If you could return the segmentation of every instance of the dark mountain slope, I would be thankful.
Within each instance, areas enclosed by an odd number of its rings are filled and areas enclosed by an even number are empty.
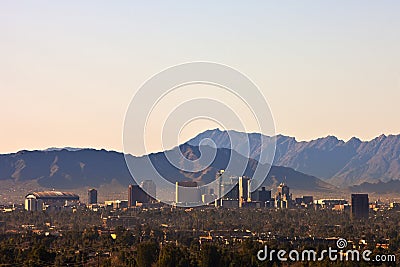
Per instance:
[[[126,166],[123,153],[101,150],[83,149],[78,151],[63,150],[59,151],[22,151],[14,154],[0,155],[0,180],[10,179],[17,181],[37,180],[40,185],[49,188],[60,188],[71,189],[86,186],[93,186],[97,187],[102,184],[110,183],[114,180],[125,186],[134,182]],[[245,158],[236,152],[223,148],[217,150],[215,158],[211,165],[199,172],[184,172],[172,165],[166,157],[169,152],[172,156],[176,154],[175,150],[148,155],[158,171],[165,177],[172,182],[187,180],[194,180],[204,185],[215,179],[216,172],[221,169],[226,169],[229,159],[233,161],[232,175],[244,175],[252,177],[256,166],[267,169],[268,166],[260,164],[255,160]],[[284,180],[294,188],[311,191],[322,191],[334,189],[331,185],[315,177],[301,173],[289,168],[273,166],[264,184],[268,186]],[[145,157],[131,157],[137,170],[136,174],[147,179],[152,179],[147,171]],[[192,160],[199,158],[200,154],[199,146],[182,145],[174,150],[180,149],[185,157]],[[246,167],[244,173],[240,173],[239,165],[244,162]],[[209,146],[203,149],[211,149]],[[177,162],[181,161],[178,157]]]

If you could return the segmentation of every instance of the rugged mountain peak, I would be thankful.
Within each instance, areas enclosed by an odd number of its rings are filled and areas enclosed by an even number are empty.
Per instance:
[[[363,142],[359,139],[360,138],[355,137],[353,137],[348,141],[346,142],[349,144],[359,144]]]
[[[380,178],[384,180],[400,178],[400,135],[391,135],[387,136],[383,134],[369,141],[362,141],[356,137],[351,138],[349,141],[345,142],[334,136],[330,135],[309,141],[298,141],[293,137],[282,135],[278,135],[273,137],[257,134],[248,134],[235,131],[229,131],[236,137],[244,140],[248,137],[251,144],[249,153],[251,158],[259,160],[263,163],[258,157],[263,149],[270,149],[271,142],[274,138],[276,142],[276,149],[274,165],[290,167],[296,170],[326,179],[339,185],[346,186],[356,184],[367,181],[373,181]],[[203,138],[207,137],[212,139],[218,147],[225,148],[230,148],[231,146],[227,132],[218,129],[206,131],[200,134],[188,142],[195,145],[199,137]],[[231,147],[239,153],[246,154],[242,147]],[[265,143],[261,146],[260,142],[261,138]]]

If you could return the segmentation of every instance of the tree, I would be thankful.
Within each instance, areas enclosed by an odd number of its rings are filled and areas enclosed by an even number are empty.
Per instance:
[[[158,257],[159,249],[158,244],[154,242],[141,242],[137,247],[137,262],[139,266],[144,267],[151,267],[153,263],[155,263]]]
[[[186,267],[190,266],[189,261],[189,253],[185,250],[180,247],[173,244],[168,244],[164,246],[163,246],[160,252],[159,260],[157,265],[161,267]]]
[[[200,266],[205,267],[221,266],[219,265],[221,256],[216,246],[207,244],[206,244],[201,247],[201,251],[200,255],[201,259],[200,258],[201,262]]]

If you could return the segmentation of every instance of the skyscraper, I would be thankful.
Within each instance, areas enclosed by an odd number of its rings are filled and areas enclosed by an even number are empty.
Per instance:
[[[367,219],[369,216],[369,201],[368,194],[352,194],[351,197],[351,214],[352,218],[357,219],[363,219],[361,218]]]
[[[219,186],[219,190],[223,196],[216,201],[216,206],[221,206],[226,205],[222,203],[229,203],[228,206],[233,207],[242,207],[244,202],[251,201],[251,197],[250,186],[251,178],[243,176],[239,177],[232,176],[234,177],[225,177],[221,182]]]
[[[242,207],[243,203],[249,201],[251,201],[250,190],[250,178],[243,176],[241,177],[239,177],[239,207]]]
[[[277,191],[275,198],[276,207],[284,209],[285,208],[289,208],[291,205],[292,199],[289,188],[285,183],[282,183],[278,186]]]
[[[218,181],[218,187],[217,198],[221,198],[222,196],[222,185],[223,175],[225,171],[226,170],[219,170],[216,176],[216,180]]]
[[[151,196],[151,197],[156,198],[156,185],[153,180],[145,180],[141,182],[141,187],[145,192]]]
[[[285,183],[281,183],[278,187],[277,189],[277,193],[281,195],[282,196],[286,196],[288,199],[290,192],[289,188]]]
[[[238,200],[239,198],[239,182],[237,177],[225,177],[221,183],[220,188],[221,195],[222,197],[220,198],[231,200]]]
[[[92,188],[88,190],[88,202],[87,200],[88,205],[97,204],[97,190]]]
[[[128,190],[128,207],[136,206],[137,202],[142,203],[148,203],[150,198],[149,197],[143,189],[138,185],[129,185]]]
[[[217,205],[215,206],[232,207],[239,207],[239,186],[238,179],[232,178],[231,177],[230,182],[229,182],[222,184],[221,188],[222,193],[224,196],[216,200],[215,204]]]

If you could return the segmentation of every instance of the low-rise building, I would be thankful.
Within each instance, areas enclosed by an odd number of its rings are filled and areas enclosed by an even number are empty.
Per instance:
[[[71,192],[49,191],[44,191],[42,192],[36,192],[30,193],[25,196],[25,210],[32,211],[36,211],[43,210],[49,208],[59,208],[80,202],[79,201],[79,196]]]

